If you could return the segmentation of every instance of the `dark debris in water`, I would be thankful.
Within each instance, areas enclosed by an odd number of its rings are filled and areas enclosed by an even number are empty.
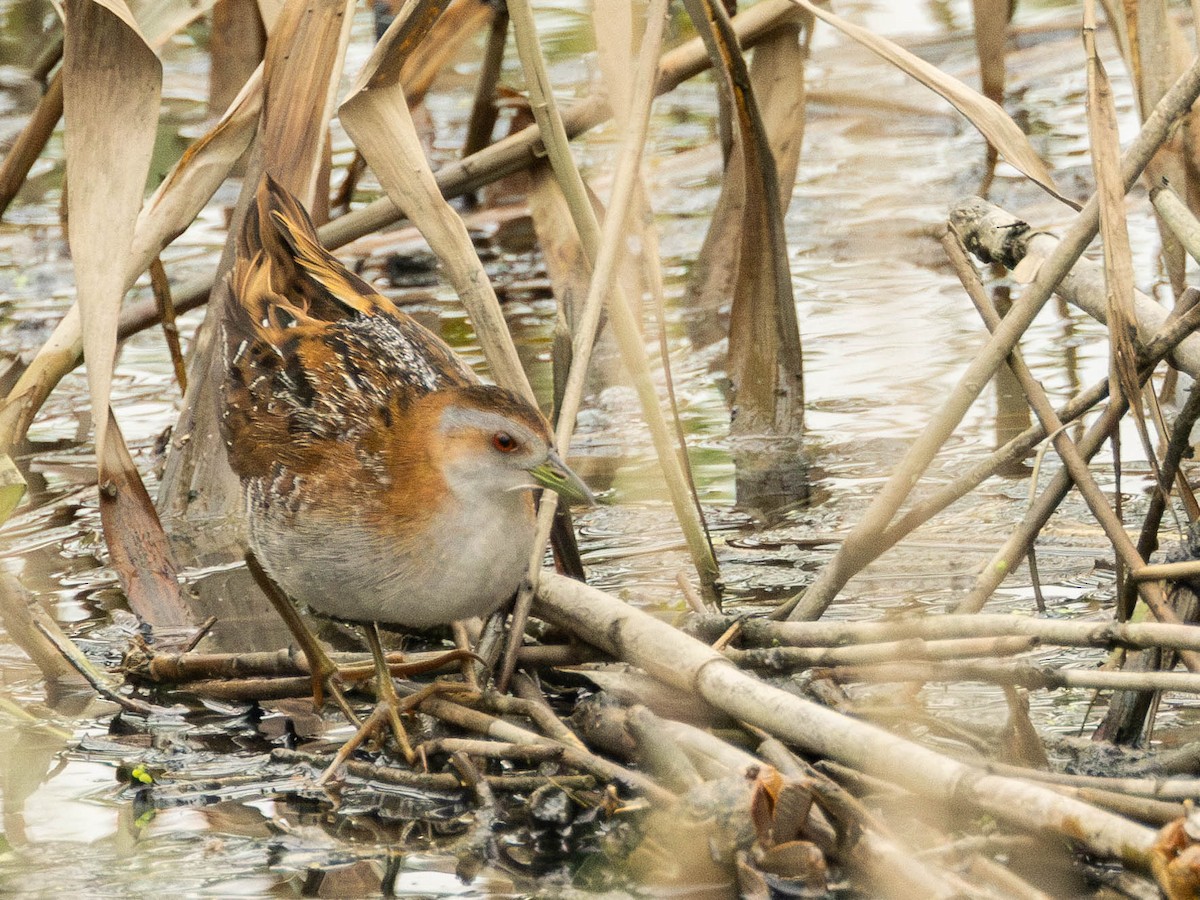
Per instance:
[[[606,845],[615,826],[604,800],[604,787],[591,777],[568,773],[557,762],[523,766],[507,760],[478,761],[492,788],[493,806],[483,809],[442,754],[429,757],[427,770],[409,768],[377,751],[358,751],[334,780],[323,786],[317,781],[340,742],[333,734],[294,751],[287,745],[297,743],[295,728],[278,728],[281,712],[250,703],[193,703],[187,709],[176,707],[167,715],[148,717],[121,712],[110,717],[108,734],[85,735],[69,755],[74,759],[112,768],[114,775],[104,801],[128,806],[136,833],[153,831],[155,819],[181,809],[201,812],[222,840],[242,839],[259,848],[273,874],[312,888],[316,872],[326,872],[323,892],[333,885],[356,894],[381,892],[386,878],[398,878],[397,857],[414,854],[456,859],[456,873],[492,882],[503,870],[507,884],[519,894],[546,877],[570,883],[574,868]]]

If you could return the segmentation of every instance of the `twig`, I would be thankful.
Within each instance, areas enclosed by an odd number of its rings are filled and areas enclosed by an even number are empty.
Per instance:
[[[463,788],[462,780],[454,773],[427,773],[357,761],[349,759],[342,768],[346,775],[365,781],[430,791],[457,791]],[[512,792],[526,792],[548,784],[559,785],[569,789],[587,790],[596,787],[596,779],[590,775],[483,775],[484,779],[493,790]],[[271,755],[272,760],[290,765],[301,764],[324,766],[329,760],[313,754],[275,748]]]
[[[821,648],[805,649],[790,647],[780,647],[745,650],[725,649],[725,656],[740,667],[785,672],[814,667],[852,666],[888,662],[906,662],[948,660],[966,657],[989,657],[1008,656],[1026,652],[1037,646],[1039,640],[1032,636],[956,639],[928,642],[917,639],[844,648]]]
[[[536,708],[542,710],[540,719],[533,719],[547,735],[568,746],[573,746],[580,750],[586,750],[586,746],[559,718],[550,706],[543,692],[534,680],[525,674],[518,674],[513,680],[512,689],[524,702],[532,704]]]
[[[808,752],[834,759],[945,803],[967,803],[1019,828],[1056,832],[1088,847],[1093,854],[1122,858],[1127,864],[1145,868],[1155,835],[1151,830],[1071,799],[1019,781],[983,775],[954,760],[892,734],[846,717],[747,675],[712,650],[628,603],[623,603],[591,587],[546,573],[540,585],[534,611],[542,618],[647,671],[652,676],[690,693],[741,721],[749,722]]]
[[[465,835],[455,842],[455,854],[458,858],[456,873],[462,880],[471,880],[487,855],[493,829],[498,818],[495,797],[488,783],[465,752],[457,751],[450,755],[451,764],[461,777],[464,783],[475,795],[477,807],[475,820]]]
[[[359,746],[388,720],[389,712],[386,703],[379,703],[368,718],[361,723],[354,733],[338,750],[329,764],[316,781],[319,786],[325,784]]]
[[[567,446],[575,417],[576,395],[582,396],[583,381],[600,312],[600,301],[606,297],[610,320],[639,398],[677,518],[683,530],[704,590],[712,592],[719,570],[691,496],[651,376],[640,329],[629,302],[614,275],[643,143],[635,137],[643,133],[654,88],[650,78],[640,78],[636,87],[638,118],[630,117],[630,138],[623,148],[603,235],[582,179],[571,157],[567,132],[552,95],[529,0],[510,0],[508,7],[534,113],[554,172],[566,199],[584,251],[595,270],[574,340],[571,369],[555,438],[560,447]],[[642,46],[643,61],[655,60],[665,18],[663,0],[652,2]],[[545,533],[547,522],[541,522],[538,535]]]
[[[504,715],[517,715],[526,717],[539,727],[547,736],[560,743],[582,750],[586,749],[583,744],[561,721],[543,698],[531,699],[510,696],[493,692],[483,694],[482,702],[494,712]],[[530,684],[525,678],[526,694]]]
[[[496,90],[500,77],[509,22],[506,7],[499,6],[494,13],[476,87],[462,152],[464,157],[483,149],[490,143],[497,116]]]
[[[1022,663],[943,662],[939,663],[884,663],[872,666],[850,666],[814,671],[815,677],[828,676],[841,683],[861,681],[872,682],[943,682],[976,681],[1020,686],[1032,689],[1059,689],[1076,688],[1130,690],[1170,690],[1187,693],[1200,693],[1200,674],[1154,671],[1136,672],[1066,669]]]
[[[439,738],[424,742],[417,747],[418,752],[427,758],[439,754],[465,753],[475,757],[519,760],[525,762],[555,762],[563,760],[564,747],[548,744],[532,744],[457,738]]]
[[[809,620],[818,618],[852,576],[875,556],[874,546],[941,446],[1034,319],[1061,280],[1097,233],[1099,218],[1098,198],[1093,194],[1049,259],[1045,260],[1021,302],[1003,321],[982,352],[972,361],[943,406],[912,446],[837,553],[803,595],[797,596],[778,609],[776,617]],[[1164,139],[1177,118],[1186,111],[1200,94],[1200,60],[1196,61],[1164,96],[1146,119],[1141,131],[1122,159],[1122,180],[1128,190]]]
[[[160,256],[156,256],[149,268],[153,295],[181,395],[186,394],[187,386],[186,366],[180,344],[175,307],[172,301],[170,283]]]
[[[95,667],[49,615],[37,604],[30,607],[35,627],[44,635],[63,657],[100,695],[127,710],[144,715],[166,712],[162,708],[122,694],[119,686],[103,671]]]
[[[1130,571],[1130,577],[1138,581],[1170,580],[1174,581],[1191,579],[1200,576],[1200,559],[1173,563],[1149,564]]]
[[[1154,623],[1083,622],[1000,614],[972,615],[948,614],[877,622],[776,622],[762,618],[736,618],[732,616],[709,616],[694,618],[688,625],[701,640],[709,640],[735,622],[741,623],[743,643],[753,646],[836,647],[848,644],[871,644],[912,639],[935,640],[1026,635],[1037,639],[1040,643],[1061,646],[1110,648],[1122,646],[1137,649],[1186,649],[1200,651],[1200,629],[1190,625],[1170,625]]]
[[[1039,421],[1050,435],[1067,472],[1111,542],[1117,556],[1127,568],[1138,568],[1146,564],[1121,521],[1109,505],[1091,474],[1086,460],[1057,416],[1044,390],[1025,364],[1018,350],[1014,348],[1008,362]],[[956,272],[989,331],[994,334],[999,330],[1002,321],[975,270],[970,264],[966,250],[954,232],[949,231],[943,237],[942,244]],[[1143,584],[1139,592],[1158,621],[1178,623],[1178,619],[1160,586]],[[1200,654],[1184,654],[1183,659],[1190,671],[1200,671]]]
[[[517,743],[554,744],[550,739],[481,712],[437,698],[429,698],[421,704],[421,711],[458,726],[504,741]],[[563,747],[563,763],[592,774],[606,781],[613,781],[642,794],[655,803],[672,803],[676,796],[644,775],[633,771],[588,752],[580,751],[570,747]]]

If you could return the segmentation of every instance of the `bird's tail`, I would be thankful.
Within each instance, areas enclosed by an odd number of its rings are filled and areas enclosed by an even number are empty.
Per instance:
[[[354,312],[371,316],[382,299],[372,287],[349,270],[322,246],[311,218],[297,199],[267,174],[258,188],[255,203],[249,213],[239,242],[240,256],[250,258],[261,252],[272,275],[271,284],[286,285],[289,298],[312,317],[328,321],[341,319]]]

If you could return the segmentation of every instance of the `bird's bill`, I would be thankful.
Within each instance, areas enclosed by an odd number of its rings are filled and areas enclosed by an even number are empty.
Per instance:
[[[529,473],[539,485],[558,494],[563,501],[569,504],[584,505],[594,505],[595,497],[580,477],[567,466],[555,451],[551,450],[545,461],[528,469]]]

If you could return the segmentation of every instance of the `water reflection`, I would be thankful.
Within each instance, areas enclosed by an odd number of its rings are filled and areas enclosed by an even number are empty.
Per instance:
[[[668,279],[670,354],[698,486],[716,542],[731,609],[773,604],[808,583],[983,342],[985,332],[943,260],[933,231],[950,203],[977,183],[982,154],[977,136],[885,65],[822,30],[809,78],[814,92],[796,193],[787,219],[793,276],[806,354],[809,440],[784,463],[772,448],[762,469],[728,438],[728,411],[719,384],[724,326],[719,316],[684,308],[681,298],[720,180],[713,135],[710,87],[692,83],[656,106],[657,146],[648,164]],[[297,702],[257,708],[209,703],[149,725],[129,720],[87,692],[59,691],[26,661],[9,623],[0,650],[2,694],[70,730],[65,736],[4,719],[0,748],[6,847],[0,845],[0,892],[29,895],[162,892],[165,884],[184,894],[372,894],[388,883],[398,895],[516,895],[536,890],[544,868],[555,872],[554,891],[598,852],[567,843],[548,827],[537,848],[500,834],[499,863],[471,873],[446,845],[472,825],[462,797],[434,798],[424,810],[399,795],[370,801],[347,790],[340,811],[294,784],[296,766],[268,769],[268,753],[339,735]],[[579,516],[581,549],[594,583],[669,612],[683,609],[676,578],[691,571],[633,395],[618,375],[604,381],[582,414],[572,462],[612,503]],[[29,504],[5,529],[4,564],[64,622],[84,632],[106,623],[118,596],[100,549],[80,374],[58,391],[19,456],[32,486]],[[858,577],[830,615],[863,618],[951,604],[1021,513],[1028,486],[997,478]],[[0,229],[0,323],[6,355],[39,347],[70,297],[69,263],[58,228],[58,145]],[[1011,95],[1070,193],[1085,156],[1079,66],[1058,46],[1035,45],[1012,59]],[[493,233],[489,269],[497,278],[522,355],[540,396],[549,397],[554,308],[522,214]],[[1077,503],[1058,518],[1038,558],[1050,607],[1070,615],[1096,615],[1111,603],[1111,577],[1093,564],[1103,542]],[[177,398],[159,334],[147,333],[127,342],[118,371],[116,406],[135,454],[152,469],[155,441],[175,417]],[[1027,362],[1057,400],[1105,372],[1101,329],[1077,314],[1050,308],[1027,336]],[[212,643],[235,650],[283,646],[285,636],[241,568],[213,563],[188,575],[204,613],[219,617]],[[929,474],[930,486],[945,481],[1021,424],[1011,385],[999,384],[996,404],[978,402]],[[396,282],[387,290],[478,365],[483,363],[467,319],[444,290]],[[915,27],[937,37],[968,20],[966,1],[918,5],[858,2],[850,13],[884,32]],[[56,21],[48,2],[9,2],[0,12],[0,62],[28,67]],[[232,190],[227,190],[166,264],[182,277],[210,272]],[[993,719],[1005,706],[999,690],[958,687],[923,693],[919,705]],[[997,198],[1047,225],[1062,220],[1063,212],[1002,167]],[[1037,724],[1064,732],[1078,728],[1084,696],[1037,695],[1032,713]],[[180,130],[196,131],[198,104],[185,95],[162,133],[162,163],[181,150]],[[545,40],[557,52],[578,52],[579,10],[561,9]],[[1016,572],[994,604],[996,610],[1029,609],[1028,573]],[[129,781],[130,764],[173,768],[173,793]],[[970,81],[969,36],[948,37],[945,65]],[[826,98],[846,84],[867,85],[896,108]],[[1147,220],[1132,218],[1138,271],[1148,271],[1154,243]],[[168,68],[189,77],[202,70],[202,57],[181,44],[169,49]],[[611,135],[602,134],[580,154],[599,166],[612,152]],[[255,788],[276,788],[282,796],[242,795],[234,776],[253,770]],[[446,102],[433,105],[443,124],[461,128],[462,110]],[[14,110],[29,108],[20,87],[6,90]],[[585,80],[587,62],[555,70]],[[98,639],[91,642],[98,655],[117,647]]]

